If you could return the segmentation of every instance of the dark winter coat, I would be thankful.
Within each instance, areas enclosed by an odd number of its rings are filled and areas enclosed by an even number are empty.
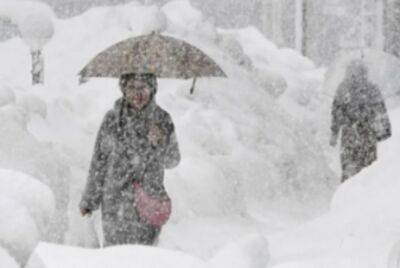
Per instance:
[[[381,141],[391,136],[391,128],[385,104],[379,88],[370,82],[365,78],[360,77],[356,80],[347,78],[341,84],[337,90],[332,109],[332,123],[331,127],[332,133],[335,137],[342,131],[341,138],[341,148],[342,182],[356,174],[366,167],[373,163],[377,158],[377,142]]]
[[[144,222],[139,218],[134,205],[134,192],[132,184],[134,180],[140,180],[147,191],[151,195],[163,198],[167,197],[163,182],[164,176],[164,169],[176,167],[180,160],[180,154],[172,120],[169,114],[161,108],[152,100],[147,107],[138,112],[129,108],[124,100],[120,98],[113,109],[107,113],[99,130],[90,169],[89,176],[80,206],[91,211],[95,210],[101,206],[104,235],[106,245],[125,244],[153,244],[160,230]],[[147,138],[147,134],[151,125],[157,125],[163,131],[165,138],[156,146],[151,145]]]

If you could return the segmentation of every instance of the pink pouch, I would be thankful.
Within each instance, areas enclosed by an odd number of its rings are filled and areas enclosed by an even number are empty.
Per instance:
[[[159,227],[163,226],[168,220],[170,216],[172,210],[172,206],[170,198],[164,199],[159,198],[155,197],[151,197],[142,187],[139,182],[134,182],[133,184],[135,192],[135,199],[136,209],[138,213],[140,218],[149,224],[154,226]]]

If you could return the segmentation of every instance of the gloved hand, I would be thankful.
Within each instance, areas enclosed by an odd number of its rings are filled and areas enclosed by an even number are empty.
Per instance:
[[[80,212],[83,217],[87,215],[91,216],[92,212],[90,209],[86,208],[80,208]]]

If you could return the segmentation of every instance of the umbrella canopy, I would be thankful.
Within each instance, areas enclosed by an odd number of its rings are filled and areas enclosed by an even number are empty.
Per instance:
[[[122,74],[129,73],[152,73],[161,78],[180,78],[184,79],[200,77],[226,77],[226,75],[213,59],[200,50],[184,41],[175,38],[153,33],[153,34],[131,38],[114,45],[99,54],[88,64],[83,69],[80,73],[81,78],[98,77],[112,77],[119,78]]]
[[[396,57],[390,54],[381,51],[370,49],[363,50],[356,50],[344,53],[328,68],[325,77],[325,84],[324,88],[327,94],[333,97],[337,88],[344,78],[347,67],[353,60],[362,60],[365,65],[368,69],[368,76],[370,80],[380,88],[383,96],[389,104],[398,106],[397,105],[400,101],[400,60]]]

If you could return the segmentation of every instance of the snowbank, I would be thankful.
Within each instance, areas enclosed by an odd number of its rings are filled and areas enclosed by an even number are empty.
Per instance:
[[[335,267],[389,267],[388,265],[399,260],[400,253],[398,245],[400,228],[400,215],[398,211],[400,184],[399,176],[398,153],[400,149],[400,110],[396,109],[389,114],[393,125],[393,137],[379,145],[378,161],[355,177],[348,181],[339,188],[333,199],[330,212],[324,216],[303,226],[292,232],[270,237],[271,253],[279,263],[289,260],[307,260],[308,267],[320,267],[329,263],[335,264]],[[278,267],[303,267],[301,266],[287,266],[283,265]]]
[[[54,197],[52,192],[49,187],[40,182],[36,179],[28,175],[16,171],[0,169],[0,196],[9,198],[26,208],[35,222],[37,227],[44,233],[49,222],[50,217],[54,213],[55,207]]]
[[[152,268],[180,268],[189,267],[198,268],[203,267],[203,261],[180,252],[161,249],[152,247],[136,246],[128,246],[112,247],[99,250],[77,248],[41,243],[36,249],[29,261],[26,267],[31,268],[105,268],[114,267],[127,268],[131,267]]]
[[[284,48],[279,48],[271,42],[255,27],[248,27],[240,29],[218,30],[219,34],[223,37],[227,37],[234,38],[241,46],[246,56],[250,58],[253,67],[252,72],[253,79],[267,92],[276,99],[280,106],[292,117],[296,119],[303,128],[308,129],[318,143],[321,144],[328,157],[335,153],[325,146],[329,143],[329,130],[330,114],[329,110],[333,97],[328,94],[322,86],[324,81],[324,77],[325,71],[316,67],[312,61],[292,49]]]
[[[29,131],[28,126],[31,117],[30,110],[32,106],[25,107],[18,104],[12,104],[0,108],[0,118],[2,122],[0,129],[1,133],[0,146],[0,166],[3,168],[22,171],[36,178],[51,188],[56,194],[58,200],[60,192],[69,188],[59,189],[66,186],[62,184],[66,178],[68,171],[66,165],[62,163],[60,155],[51,144],[39,142]]]
[[[0,245],[8,250],[9,252],[18,262],[23,263],[27,260],[29,256],[36,246],[39,240],[39,236],[37,227],[27,208],[15,201],[7,197],[0,196],[0,210],[3,214],[0,218]]]
[[[229,244],[222,249],[208,264],[210,267],[214,267],[216,268],[220,267],[241,268],[263,268],[268,267],[269,261],[269,254],[268,243],[266,239],[261,236],[253,235],[242,239],[238,242]]]
[[[25,88],[13,84],[11,80],[3,88],[0,84],[0,91],[13,89],[16,99],[15,103],[10,103],[0,108],[0,119],[2,123],[0,127],[1,134],[0,145],[0,168],[12,170],[16,172],[7,171],[1,172],[1,192],[19,202],[27,208],[38,225],[41,239],[58,240],[62,237],[67,227],[66,217],[68,202],[69,187],[67,182],[70,175],[69,168],[63,158],[64,151],[57,146],[48,142],[41,142],[30,132],[30,123],[33,118],[39,117],[36,113],[42,114],[46,107],[43,103],[36,98],[32,98]],[[23,176],[20,172],[27,174]]]

